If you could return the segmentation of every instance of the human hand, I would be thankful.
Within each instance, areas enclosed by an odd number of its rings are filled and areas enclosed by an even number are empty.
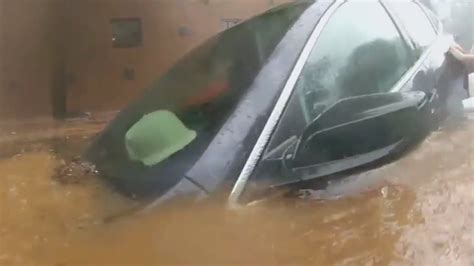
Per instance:
[[[457,59],[461,61],[462,61],[464,56],[464,52],[462,48],[458,45],[454,45],[450,47],[449,52]]]
[[[455,49],[461,52],[462,53],[466,53],[462,47],[456,43],[454,44],[449,48],[451,49]]]

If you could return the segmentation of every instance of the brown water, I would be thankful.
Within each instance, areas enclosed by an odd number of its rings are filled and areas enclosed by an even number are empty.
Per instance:
[[[108,223],[103,220],[134,207],[135,203],[116,194],[100,183],[88,167],[70,159],[79,153],[87,140],[81,138],[67,139],[36,143],[17,144],[3,147],[0,170],[0,265],[149,265],[194,264],[280,265],[295,264],[322,265],[399,265],[474,265],[474,123],[459,128],[433,134],[414,151],[399,161],[370,172],[335,182],[325,191],[306,191],[303,198],[276,199],[236,210],[225,209],[221,204],[209,202],[198,204],[178,203],[145,215],[133,215]]]

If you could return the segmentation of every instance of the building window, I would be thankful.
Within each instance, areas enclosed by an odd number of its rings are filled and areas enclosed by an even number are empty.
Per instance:
[[[137,18],[122,18],[118,19],[111,19],[112,31],[112,43],[113,47],[118,48],[131,48],[138,47],[142,45],[142,26],[141,19]]]
[[[222,18],[221,21],[222,28],[225,30],[230,28],[242,22],[242,19],[236,18]]]
[[[188,37],[192,35],[192,30],[189,28],[185,26],[182,26],[178,28],[178,33],[180,37]]]
[[[122,75],[124,80],[132,81],[135,80],[135,69],[130,67],[125,67],[123,71],[123,73]]]

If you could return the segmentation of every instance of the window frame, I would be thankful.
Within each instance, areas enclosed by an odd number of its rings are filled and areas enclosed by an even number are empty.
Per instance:
[[[404,24],[400,23],[401,21],[396,15],[396,13],[391,11],[389,6],[386,5],[384,0],[380,0],[379,2],[382,6],[390,18],[390,19],[395,26],[402,39],[403,39],[406,46],[409,51],[410,55],[414,58],[415,58],[414,50],[416,49],[416,45],[412,37],[411,37]],[[417,61],[416,58],[412,63],[413,66]]]
[[[436,34],[435,38],[424,52],[420,56],[415,62],[409,70],[402,76],[397,84],[393,88],[390,92],[397,92],[401,90],[417,72],[421,68],[424,63],[429,57],[433,51],[433,46],[438,43],[442,35],[442,26],[438,32],[433,25],[431,20],[426,13],[423,7],[417,1],[411,0],[409,1],[420,7],[425,17],[429,22]],[[395,24],[400,28],[403,33],[405,37],[409,42],[413,48],[416,47],[415,41],[412,37],[407,31],[405,23],[397,16],[396,12],[392,9],[390,5],[390,1],[386,0],[380,0],[380,2],[385,8],[387,12],[392,18]]]
[[[278,124],[287,106],[296,86],[296,83],[309,57],[314,46],[317,42],[322,31],[332,16],[346,0],[335,0],[330,7],[325,10],[324,14],[320,18],[301,52],[286,81],[285,85],[280,94],[276,103],[271,111],[266,123],[249,155],[234,184],[228,198],[228,202],[232,206],[238,205],[240,197],[246,188],[247,182],[255,170],[270,140],[274,133],[274,130]]]
[[[412,1],[419,6],[422,10],[423,12],[430,22],[437,35],[441,32],[442,32],[442,24],[435,13],[434,13],[427,7],[418,1],[414,0]]]
[[[403,21],[398,15],[396,11],[391,6],[391,4],[389,0],[380,0],[379,2],[383,5],[395,24],[403,31],[407,39],[409,39],[414,48],[415,46],[416,48],[416,42],[407,29],[407,26]],[[412,3],[420,8],[425,18],[429,23],[431,27],[435,33],[436,38],[428,45],[429,47],[433,45],[437,38],[440,33],[439,29],[438,31],[439,25],[438,26],[438,27],[434,25],[434,23],[428,14],[427,11],[424,6],[417,1],[411,0],[406,1]],[[422,57],[421,55],[420,58]]]
[[[109,20],[110,25],[112,34],[112,48],[117,49],[130,49],[139,48],[143,46],[144,40],[143,23],[143,19],[140,17],[114,17]],[[115,36],[116,32],[114,31],[116,30],[119,23],[136,23],[138,31],[137,41],[136,39],[132,44],[124,43],[119,40],[115,40],[115,38],[119,38],[119,35]]]

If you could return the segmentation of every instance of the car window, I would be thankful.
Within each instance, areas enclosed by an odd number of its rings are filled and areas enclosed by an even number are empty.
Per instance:
[[[268,145],[264,158],[278,150],[283,149],[288,139],[300,136],[307,125],[331,105],[343,98],[360,95],[390,91],[395,84],[414,62],[407,45],[385,10],[378,2],[366,1],[344,3],[331,17],[321,33],[297,81],[293,94],[278,126]],[[257,169],[256,173],[265,176],[265,170]]]
[[[391,10],[395,11],[395,14],[401,21],[404,24],[405,28],[415,43],[418,52],[418,56],[433,42],[436,37],[436,33],[430,21],[427,17],[425,13],[418,4],[411,1],[402,1],[391,1],[390,4]]]
[[[391,20],[381,5],[375,2],[350,2],[339,8],[329,21],[322,32],[296,84],[295,92],[284,116],[293,117],[291,121],[303,120],[296,123],[303,127],[313,120],[329,106],[342,98],[373,93],[390,91],[393,86],[409,68],[413,61],[410,55],[408,48]],[[291,131],[298,130],[292,125]]]

